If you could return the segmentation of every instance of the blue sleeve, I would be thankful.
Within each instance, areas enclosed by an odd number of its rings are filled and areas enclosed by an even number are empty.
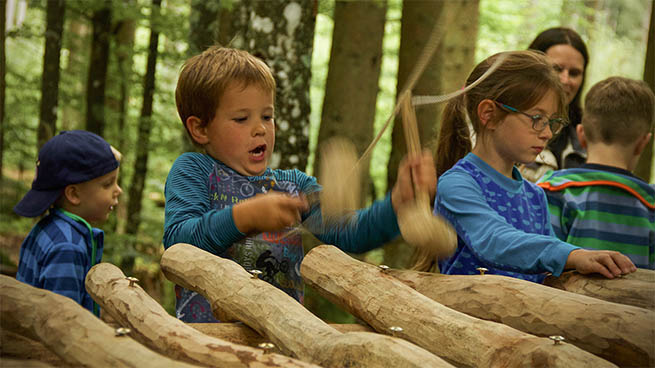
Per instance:
[[[87,260],[88,256],[84,250],[72,243],[60,243],[52,246],[43,256],[42,262],[43,266],[42,270],[39,276],[39,283],[45,289],[70,298],[74,300],[81,305],[83,301],[83,297],[86,293],[84,281],[85,281]]]
[[[327,244],[332,244],[347,252],[356,253],[362,253],[376,248],[392,240],[400,234],[397,221],[396,215],[392,207],[390,194],[386,194],[388,195],[382,200],[375,201],[370,207],[356,211],[353,217],[337,223],[330,223],[330,226],[326,226],[323,231],[318,231],[315,234],[319,239]],[[322,223],[320,207],[316,206],[312,211],[311,219],[316,222]]]
[[[212,166],[210,159],[198,154],[182,154],[172,167],[167,178],[165,190],[166,205],[163,242],[166,249],[177,243],[188,243],[217,255],[221,254],[236,241],[246,236],[237,229],[232,216],[232,206],[219,210],[211,209],[208,186],[208,179]]]
[[[437,205],[442,209],[443,213],[453,224],[462,238],[463,232],[472,250],[480,259],[500,269],[505,269],[509,266],[524,272],[542,272],[549,271],[558,277],[563,270],[569,253],[578,248],[551,236],[527,233],[514,227],[492,208],[488,205],[480,187],[468,173],[457,171],[452,171],[438,179]]]

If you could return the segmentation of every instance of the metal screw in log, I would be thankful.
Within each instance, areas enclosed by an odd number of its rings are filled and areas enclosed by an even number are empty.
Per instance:
[[[419,190],[415,182],[415,200],[411,203],[403,206],[399,209],[398,220],[400,231],[405,241],[417,247],[430,258],[443,258],[452,254],[457,247],[457,235],[451,225],[443,218],[432,213],[429,193],[424,190]],[[415,111],[411,99],[411,90],[400,96],[401,102],[402,121],[409,157],[416,157],[421,155],[421,149]]]
[[[250,270],[249,272],[252,276],[253,279],[259,279],[259,277],[263,272],[261,270],[253,269],[254,270]]]
[[[403,330],[403,328],[398,326],[392,326],[388,328],[392,333],[393,336],[396,336],[396,334],[402,332]]]
[[[553,336],[549,336],[549,340],[550,338],[554,343],[554,345],[560,345],[566,339],[562,336],[556,335],[551,335]]]
[[[268,342],[266,342],[258,344],[258,347],[264,350],[264,354],[267,354],[271,352],[275,347],[276,346],[272,343]]]
[[[381,263],[378,267],[382,272],[386,273],[390,268],[389,266],[382,264]]]
[[[136,278],[134,277],[126,277],[126,280],[130,281],[129,282],[129,287],[133,287],[135,282],[136,282],[140,281]]]
[[[489,271],[488,270],[487,268],[481,267],[477,267],[476,270],[478,270],[480,273],[480,275],[485,275],[485,272]]]
[[[132,332],[130,328],[120,327],[115,330],[115,336],[125,336]]]

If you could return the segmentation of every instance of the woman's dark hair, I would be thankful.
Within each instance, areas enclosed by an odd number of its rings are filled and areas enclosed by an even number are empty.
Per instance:
[[[589,60],[587,48],[584,42],[578,33],[569,28],[561,27],[556,27],[542,31],[532,42],[527,49],[537,50],[546,53],[550,47],[563,44],[570,45],[582,54],[584,61],[582,75],[583,77],[582,82],[574,98],[568,106],[568,113],[570,124],[568,128],[574,132],[576,126],[582,121],[581,94],[585,81],[587,67]],[[558,164],[560,161],[560,155],[567,143],[569,132],[565,131],[554,138],[549,144],[552,151],[556,156]]]

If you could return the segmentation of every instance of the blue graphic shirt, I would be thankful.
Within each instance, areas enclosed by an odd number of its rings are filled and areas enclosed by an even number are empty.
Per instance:
[[[550,223],[546,198],[542,189],[523,179],[515,167],[513,172],[514,180],[506,177],[498,172],[474,154],[470,153],[439,178],[435,210],[449,220],[458,234],[458,246],[454,256],[440,262],[440,271],[445,274],[478,274],[477,267],[487,268],[489,273],[509,276],[536,282],[542,282],[547,271],[558,277],[563,270],[569,253],[578,248],[555,237]]]

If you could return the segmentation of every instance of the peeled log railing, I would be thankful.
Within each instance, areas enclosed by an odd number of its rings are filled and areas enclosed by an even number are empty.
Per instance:
[[[325,297],[366,322],[377,331],[386,332],[390,326],[398,326],[403,329],[396,334],[458,365],[481,367],[585,367],[594,368],[615,366],[609,362],[567,343],[556,344],[546,338],[539,338],[498,323],[478,319],[448,308],[419,293],[379,268],[352,258],[333,246],[323,245],[313,248],[306,256],[300,268],[304,280]]]
[[[578,294],[584,295],[616,303],[632,305],[637,307],[655,310],[655,282],[646,281],[652,271],[642,270],[636,275],[612,279],[608,279],[598,275],[582,275],[574,271],[566,272],[559,277],[550,276],[545,279],[544,285],[553,287]]]
[[[389,274],[395,277],[422,294],[448,307],[475,317],[501,323],[525,332],[539,336],[563,335],[572,344],[621,366],[633,366],[638,367],[655,366],[655,312],[645,309],[627,305],[613,303],[544,286],[535,283],[498,275],[474,275],[468,276],[448,275],[402,270],[389,270]]]
[[[132,336],[138,341],[158,352],[174,359],[207,366],[238,367],[314,367],[318,366],[277,354],[266,354],[262,350],[235,344],[203,334],[176,318],[171,316],[137,284],[128,280],[119,268],[109,263],[100,263],[91,269],[86,278],[86,286],[87,290],[104,311],[108,313],[123,326],[128,327],[132,330]]]
[[[253,277],[239,265],[232,261],[215,256],[196,247],[186,244],[176,244],[166,250],[161,260],[162,270],[168,279],[179,285],[203,294],[210,302],[215,315],[242,321],[262,335],[266,336],[285,353],[306,361],[328,367],[451,367],[448,363],[427,351],[401,339],[374,333],[358,332],[340,333],[315,316],[287,294],[264,281]]]
[[[173,360],[152,351],[127,336],[117,335],[115,330],[97,318],[70,298],[45,290],[36,288],[0,274],[0,323],[4,329],[40,342],[66,362],[75,366],[94,367],[129,367],[140,368],[152,366],[167,367],[194,367],[196,366]]]

